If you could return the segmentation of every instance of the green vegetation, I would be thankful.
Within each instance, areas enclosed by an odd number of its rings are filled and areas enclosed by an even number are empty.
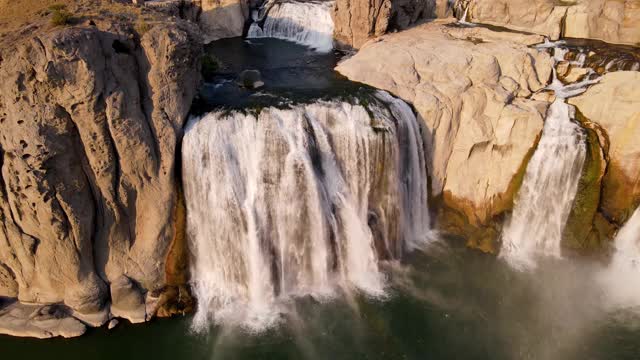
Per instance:
[[[62,26],[66,25],[70,23],[72,19],[72,14],[66,10],[66,5],[58,4],[54,4],[48,7],[52,14],[51,19],[51,24],[55,26]]]
[[[141,37],[153,27],[143,19],[142,19],[138,21],[137,21],[134,27],[135,30],[138,34]]]

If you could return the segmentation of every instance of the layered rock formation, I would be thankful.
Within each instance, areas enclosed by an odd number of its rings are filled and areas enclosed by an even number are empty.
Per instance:
[[[337,66],[337,70],[349,78],[389,91],[412,104],[424,122],[432,196],[442,199],[443,210],[440,217],[440,226],[452,232],[469,236],[469,244],[489,251],[494,250],[497,227],[493,223],[510,209],[524,169],[540,135],[548,102],[527,99],[532,93],[543,88],[550,79],[552,64],[550,56],[524,45],[542,41],[542,37],[494,32],[487,29],[450,27],[447,22],[437,21],[401,33],[384,36],[378,41],[367,44],[353,57]]]
[[[0,82],[0,296],[16,297],[22,302],[42,304],[61,303],[85,321],[98,324],[106,320],[103,316],[87,321],[90,314],[107,312],[109,301],[123,316],[140,321],[151,315],[145,308],[145,298],[160,296],[168,280],[167,258],[174,243],[181,238],[176,175],[177,150],[184,122],[200,80],[199,67],[202,40],[192,26],[184,22],[158,23],[142,36],[126,25],[76,26],[38,34],[16,45],[15,51],[5,52],[1,56]]]
[[[335,28],[334,35],[339,46],[358,48],[370,39],[394,29],[405,29],[425,19],[440,18],[452,13],[448,6],[449,2],[445,0],[378,0],[372,1],[350,0],[337,0],[333,13]]]
[[[503,26],[513,29],[545,35],[555,40],[562,36],[567,37],[599,39],[607,42],[636,45],[640,43],[640,2],[636,0],[588,0],[566,1],[543,0],[457,0],[461,7],[469,7],[468,16],[470,21],[481,23]]]

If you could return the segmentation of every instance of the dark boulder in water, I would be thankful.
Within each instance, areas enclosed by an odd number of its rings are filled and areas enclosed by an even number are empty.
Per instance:
[[[248,89],[256,89],[264,86],[264,82],[262,81],[262,77],[260,71],[256,70],[243,70],[239,75],[237,80],[237,84]]]

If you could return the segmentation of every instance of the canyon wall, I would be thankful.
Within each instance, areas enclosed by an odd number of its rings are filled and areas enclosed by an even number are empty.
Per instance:
[[[468,7],[468,20],[474,22],[502,26],[517,30],[545,35],[555,40],[561,37],[568,37],[597,39],[611,43],[636,45],[640,44],[640,0],[588,0],[566,1],[542,0],[457,0],[460,7]]]
[[[334,36],[339,47],[359,48],[370,39],[379,36],[392,30],[402,30],[427,19],[431,19],[451,15],[447,0],[378,0],[372,1],[350,0],[336,0],[333,15],[335,26]]]
[[[178,21],[156,24],[143,34],[121,24],[73,26],[37,34],[15,44],[15,51],[4,51],[1,58],[0,81],[0,296],[15,297],[26,303],[63,303],[80,316],[108,311],[108,303],[112,303],[111,311],[134,321],[143,321],[155,311],[144,304],[148,299],[161,297],[178,276],[167,265],[180,266],[182,231],[178,224],[183,223],[176,172],[182,128],[200,81],[199,66],[202,39],[192,25]]]

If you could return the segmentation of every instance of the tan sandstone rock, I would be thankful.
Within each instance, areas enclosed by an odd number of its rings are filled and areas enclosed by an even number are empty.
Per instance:
[[[469,9],[468,20],[474,22],[508,27],[512,29],[540,34],[547,36],[554,40],[558,39],[562,33],[562,22],[567,10],[567,6],[557,5],[562,2],[550,0],[471,0],[469,3]]]
[[[512,206],[513,196],[519,184],[519,178],[541,134],[544,116],[548,103],[525,99],[544,87],[551,75],[552,61],[548,55],[519,43],[506,41],[504,34],[485,33],[481,42],[467,39],[464,32],[471,37],[480,34],[472,29],[451,29],[446,22],[437,21],[399,33],[385,36],[379,41],[367,44],[353,57],[339,64],[337,70],[352,80],[362,82],[388,91],[413,104],[424,123],[432,195],[443,199],[445,206],[460,220],[454,220],[454,232],[466,232],[486,226]],[[471,244],[493,251],[490,239],[493,235],[476,232],[471,235]]]
[[[69,309],[64,306],[58,305],[37,306],[35,305],[26,305],[18,303],[14,303],[0,309],[0,334],[24,337],[33,337],[42,339],[47,338],[58,337],[58,336],[67,338],[80,336],[86,332],[86,326],[81,322],[69,315]]]
[[[162,288],[167,280],[165,262],[170,245],[177,236],[175,209],[177,205],[176,152],[184,121],[199,83],[199,61],[202,41],[191,25],[180,22],[156,24],[139,41],[129,28],[112,24],[108,29],[91,26],[71,27],[40,33],[2,53],[0,74],[0,293],[31,303],[64,303],[80,314],[98,314],[96,322],[104,322],[104,306],[109,300],[106,286],[123,276],[132,279],[145,291]]]
[[[589,89],[583,94],[569,100],[587,119],[599,125],[606,132],[608,167],[603,180],[602,189],[601,211],[618,225],[622,225],[640,203],[640,136],[640,72],[623,71],[605,74],[600,82]]]
[[[597,39],[612,43],[636,45],[640,44],[640,0],[582,0],[568,1],[546,0],[458,0],[459,7],[469,3],[469,9],[468,20],[479,23],[501,26],[516,30],[541,34],[549,37],[554,41],[562,36],[580,38]]]
[[[398,29],[404,29],[426,19],[450,16],[452,13],[447,0],[376,0],[372,1],[354,0],[337,0],[332,14],[334,22],[334,36],[339,47],[348,47],[359,48],[370,39],[381,35],[391,30]]]
[[[201,10],[198,20],[203,33],[204,41],[208,42],[224,38],[242,36],[245,23],[249,15],[249,8],[246,0],[197,0],[200,4]]]
[[[577,4],[569,8],[567,13],[564,30],[564,36],[568,37],[598,39],[611,43],[627,44],[634,45],[640,45],[640,1],[636,0],[582,0]]]

